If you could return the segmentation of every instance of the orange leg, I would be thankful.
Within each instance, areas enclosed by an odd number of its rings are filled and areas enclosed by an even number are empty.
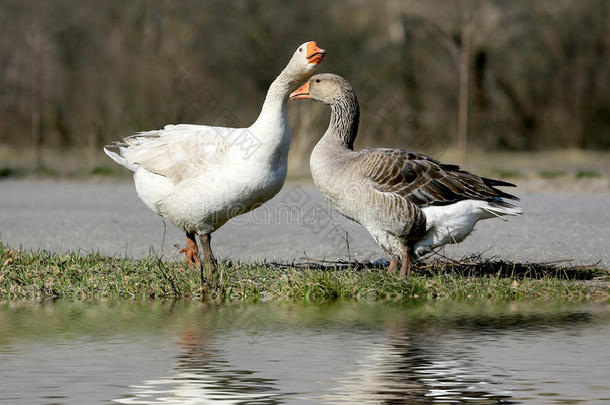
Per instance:
[[[179,253],[185,253],[185,262],[189,265],[199,265],[199,260],[198,255],[199,253],[196,240],[195,239],[195,234],[187,232],[186,235],[186,247],[180,250]]]
[[[387,268],[387,274],[394,274],[398,266],[398,262],[396,258],[394,257],[392,257],[389,265]]]
[[[411,249],[407,246],[403,244],[402,247],[402,258],[401,269],[399,275],[400,278],[404,278],[409,276],[410,275],[411,265],[411,259],[410,254]]]

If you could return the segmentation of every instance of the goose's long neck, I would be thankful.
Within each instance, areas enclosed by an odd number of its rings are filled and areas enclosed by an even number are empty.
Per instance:
[[[352,93],[344,95],[337,103],[331,105],[331,114],[329,126],[324,136],[337,142],[342,146],[353,151],[353,144],[358,132],[359,120],[359,105],[356,96]]]
[[[254,125],[269,125],[272,123],[283,122],[287,122],[286,107],[288,94],[292,91],[295,84],[287,69],[284,69],[272,83],[269,88],[261,111]]]

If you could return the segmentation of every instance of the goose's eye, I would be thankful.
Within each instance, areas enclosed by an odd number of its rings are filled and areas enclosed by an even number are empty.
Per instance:
[[[301,52],[302,52],[302,48],[299,48],[298,51]]]
[[[320,82],[320,79],[316,79],[315,82],[318,83]]]

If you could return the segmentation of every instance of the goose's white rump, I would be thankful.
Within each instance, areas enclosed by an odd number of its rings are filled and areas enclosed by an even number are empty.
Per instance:
[[[521,208],[499,201],[495,203],[486,201],[469,199],[460,201],[446,206],[430,206],[422,208],[426,219],[426,232],[424,236],[414,244],[414,252],[416,256],[421,256],[441,246],[452,243],[458,243],[465,239],[472,231],[476,223],[480,220],[498,217],[520,215],[522,212]]]
[[[204,236],[204,254],[212,258],[209,246],[210,234],[232,217],[248,211],[271,198],[281,189],[286,177],[290,132],[286,114],[287,95],[312,74],[325,55],[325,51],[319,48],[315,42],[311,41],[300,45],[286,67],[270,86],[260,114],[256,121],[248,128],[231,128],[189,124],[167,125],[163,129],[138,133],[103,149],[116,162],[134,172],[134,178],[137,194],[149,208],[186,232],[187,236],[187,261],[197,262],[197,247],[194,235]]]

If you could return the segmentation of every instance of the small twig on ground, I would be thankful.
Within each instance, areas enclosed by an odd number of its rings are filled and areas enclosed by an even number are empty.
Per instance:
[[[204,283],[203,263],[200,259],[199,264],[200,282],[200,287],[201,291],[203,291]]]
[[[304,253],[304,256],[307,262],[307,266],[308,268],[310,267],[309,258],[307,256],[306,251],[302,252]]]
[[[162,236],[161,247],[161,252],[165,251],[164,250],[164,245],[166,234],[166,230],[167,228],[165,220],[162,218],[163,227],[164,227]]]
[[[165,270],[166,269],[165,265],[162,261],[161,257],[157,254],[151,246],[150,251],[151,255],[156,259],[157,267],[163,277],[170,285],[173,291],[175,299],[181,297],[181,292],[177,287],[173,279],[169,276]]]
[[[429,253],[436,255],[452,262],[455,264],[459,265],[463,263],[456,261],[438,252],[433,250]]]
[[[574,261],[574,259],[561,259],[557,260],[541,262],[538,262],[535,264],[540,265],[544,265],[555,264],[559,263],[570,262]]]
[[[351,262],[350,248],[349,241],[349,234],[347,230],[345,233],[345,237],[343,236],[339,230],[336,225],[334,225],[334,229],[337,234],[345,241],[347,249],[348,262]]]

